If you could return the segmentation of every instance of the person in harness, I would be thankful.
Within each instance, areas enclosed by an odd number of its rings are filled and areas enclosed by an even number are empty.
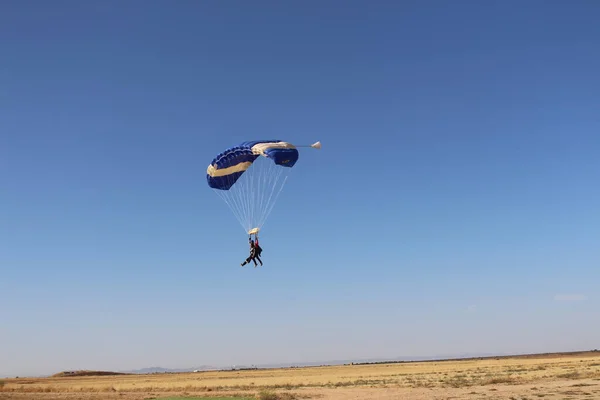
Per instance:
[[[249,237],[250,253],[249,257],[242,263],[241,262],[241,266],[245,266],[245,265],[250,263],[250,261],[253,261],[255,265],[256,268],[257,264],[256,260],[260,261],[259,262],[262,267],[263,263],[260,257],[262,250],[258,243],[258,238],[256,237],[254,242],[251,237]]]
[[[256,259],[258,259],[262,267],[263,264],[261,259],[260,258],[260,257],[262,253],[262,249],[259,244],[258,237],[258,235],[255,236],[254,246],[256,254]]]

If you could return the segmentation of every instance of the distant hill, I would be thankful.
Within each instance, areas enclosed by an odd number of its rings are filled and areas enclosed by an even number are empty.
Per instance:
[[[217,370],[221,368],[210,366],[206,365],[192,368],[170,368],[154,367],[150,367],[132,370],[123,371],[123,373],[132,374],[145,374],[168,373],[177,373],[199,371]]]
[[[326,361],[287,363],[269,363],[254,365],[244,365],[216,366],[204,365],[191,368],[174,368],[152,367],[123,371],[124,373],[135,374],[177,373],[181,373],[197,371],[222,370],[266,369],[271,369],[297,367],[332,366],[338,365],[353,364],[387,363],[404,362],[429,361],[443,359],[454,359],[499,356],[496,354],[485,354],[465,354],[440,357],[441,356],[423,357],[410,357],[408,356],[385,359],[381,358],[365,359],[330,360]]]
[[[368,364],[391,363],[432,362],[440,362],[454,360],[505,358],[519,358],[523,359],[532,358],[539,358],[580,355],[580,356],[597,354],[599,350],[595,349],[594,350],[582,351],[547,353],[519,354],[493,354],[488,353],[464,354],[422,357],[414,356],[407,356],[395,357],[387,359],[360,359],[334,360],[319,362],[276,363],[253,365],[249,366],[245,365],[217,366],[205,365],[189,368],[174,368],[150,367],[139,369],[116,372],[106,371],[91,371],[87,370],[75,371],[64,371],[51,376],[56,377],[91,376],[114,375],[149,374],[172,373],[186,373],[198,371],[261,369],[294,368],[327,366],[355,364],[354,365]]]
[[[89,376],[99,376],[122,375],[127,375],[127,373],[120,372],[104,371],[80,370],[78,371],[63,371],[56,374],[52,375],[52,377],[68,377]]]

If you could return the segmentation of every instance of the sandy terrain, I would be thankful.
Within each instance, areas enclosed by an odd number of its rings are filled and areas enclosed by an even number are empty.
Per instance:
[[[224,371],[172,374],[128,375],[8,379],[0,383],[0,399],[12,400],[37,399],[41,400],[102,399],[141,400],[174,397],[244,396],[257,399],[261,391],[267,390],[277,393],[281,399],[413,399],[508,399],[513,400],[600,399],[600,352],[489,359],[363,365],[236,371]]]

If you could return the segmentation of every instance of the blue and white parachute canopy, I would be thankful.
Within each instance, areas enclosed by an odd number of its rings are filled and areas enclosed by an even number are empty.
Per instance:
[[[276,140],[257,140],[244,142],[237,146],[232,147],[217,155],[207,169],[207,178],[208,184],[211,188],[221,190],[229,190],[248,169],[258,157],[263,156],[272,160],[273,163],[282,167],[286,167],[290,168],[295,165],[299,157],[299,153],[295,146],[287,142]]]
[[[208,167],[206,174],[208,186],[214,190],[225,202],[231,209],[246,232],[256,233],[264,223],[285,183],[290,172],[299,159],[299,153],[296,147],[309,147],[320,149],[321,145],[319,141],[309,146],[296,146],[288,142],[277,140],[256,140],[247,141],[223,151],[214,158]]]

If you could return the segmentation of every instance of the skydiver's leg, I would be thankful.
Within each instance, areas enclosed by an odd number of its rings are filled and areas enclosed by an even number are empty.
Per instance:
[[[259,255],[258,255],[254,258],[258,259],[258,262],[259,260],[261,267],[263,264],[262,260],[261,260]]]
[[[251,259],[251,257],[249,257],[240,265],[243,266],[247,264],[250,263]],[[255,263],[256,265],[256,262]]]

